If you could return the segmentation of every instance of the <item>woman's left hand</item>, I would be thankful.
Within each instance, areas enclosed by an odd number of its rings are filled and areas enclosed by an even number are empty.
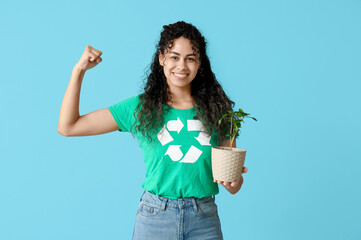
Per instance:
[[[235,182],[226,182],[218,180],[214,180],[214,182],[218,182],[216,183],[221,184],[225,187],[228,187],[237,188],[242,186],[243,182],[243,177],[241,174],[241,177],[239,181]],[[249,170],[245,167],[243,167],[243,169],[242,173],[245,173]]]

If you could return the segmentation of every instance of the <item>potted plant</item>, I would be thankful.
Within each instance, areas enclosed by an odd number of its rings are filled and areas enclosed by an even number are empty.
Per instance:
[[[245,160],[246,150],[238,148],[232,148],[233,143],[235,138],[239,136],[239,130],[241,127],[241,123],[244,122],[244,118],[251,118],[256,121],[258,119],[248,116],[251,114],[245,113],[241,108],[237,111],[229,111],[221,117],[218,124],[221,124],[222,120],[227,120],[230,124],[230,132],[225,135],[231,139],[229,147],[222,146],[212,147],[212,151],[211,155],[213,178],[225,182],[233,182],[238,181],[241,177],[242,172]]]

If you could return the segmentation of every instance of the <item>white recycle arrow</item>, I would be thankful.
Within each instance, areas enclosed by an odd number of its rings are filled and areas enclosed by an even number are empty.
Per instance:
[[[192,163],[196,162],[202,153],[202,151],[192,145],[188,151],[185,156],[180,162],[188,163]]]
[[[192,163],[196,162],[202,153],[202,151],[192,145],[184,157],[180,162],[187,163]],[[182,145],[170,145],[167,150],[165,154],[165,155],[169,155],[172,161],[178,161],[183,157],[183,153],[181,152],[180,147]]]
[[[208,142],[210,142],[211,136],[208,134],[201,131],[204,131],[204,126],[200,120],[187,120],[188,131],[200,131],[199,136],[194,138],[202,145],[212,145]]]
[[[171,120],[167,122],[167,127],[169,131],[177,131],[178,133],[179,135],[179,133],[183,127],[184,125],[180,119],[179,118],[178,116],[177,120]]]
[[[204,131],[204,127],[201,121],[199,120],[187,120],[188,131]]]
[[[178,161],[182,159],[180,162],[187,163],[193,163],[197,161],[201,155],[202,151],[192,145],[182,160],[183,154],[180,149],[181,145],[169,145],[165,155],[169,155],[172,161]],[[178,116],[177,120],[171,120],[166,123],[157,135],[157,137],[163,146],[174,140],[168,131],[175,131],[179,134],[184,125]],[[202,145],[212,145],[208,142],[210,142],[211,136],[204,132],[204,126],[200,120],[187,120],[188,131],[199,131],[199,136],[194,138]]]
[[[180,146],[182,145],[170,145],[167,150],[165,154],[165,155],[169,155],[170,158],[174,161],[178,161],[182,158],[183,154],[180,149]]]
[[[174,140],[170,134],[165,127],[165,125],[164,125],[160,132],[157,135],[158,140],[161,142],[162,146],[163,146],[170,142]]]
[[[199,132],[199,133],[198,137],[195,137],[196,140],[202,145],[212,145],[208,142],[210,142],[211,137],[210,135],[205,133],[206,132]]]

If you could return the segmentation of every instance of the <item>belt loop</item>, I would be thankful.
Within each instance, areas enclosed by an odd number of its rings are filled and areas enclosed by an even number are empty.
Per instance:
[[[140,203],[142,200],[142,198],[146,190],[144,190],[140,198]]]
[[[192,202],[194,210],[194,212],[198,212],[198,209],[196,201],[194,197],[192,197]]]
[[[162,201],[161,209],[164,211],[165,211],[167,202],[168,200],[169,199],[164,197]]]

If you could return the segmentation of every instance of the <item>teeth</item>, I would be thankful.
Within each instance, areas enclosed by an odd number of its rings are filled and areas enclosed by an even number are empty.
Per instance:
[[[187,76],[187,74],[183,75],[178,74],[174,73],[176,76],[183,77]]]

